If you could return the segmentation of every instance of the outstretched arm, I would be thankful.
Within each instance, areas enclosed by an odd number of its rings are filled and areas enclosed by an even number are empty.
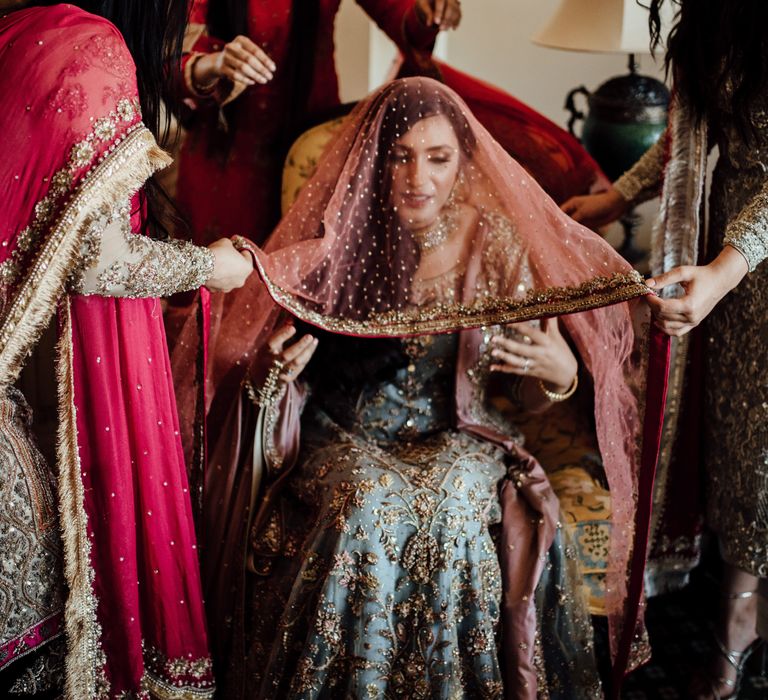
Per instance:
[[[672,336],[683,336],[704,320],[723,297],[738,285],[748,271],[747,259],[735,248],[730,245],[726,245],[716,259],[708,265],[678,267],[647,281],[647,285],[657,291],[674,284],[680,284],[684,291],[684,296],[669,299],[648,295],[646,299],[650,306],[657,326],[666,333]]]
[[[572,197],[561,206],[562,210],[578,222],[594,230],[617,220],[633,206],[659,194],[663,177],[665,161],[665,136],[662,136],[641,158],[632,168],[619,178],[609,190],[595,194]]]
[[[760,190],[731,222],[726,231],[723,250],[710,264],[701,266],[686,266],[675,268],[646,282],[656,291],[674,284],[680,284],[685,292],[680,298],[669,299],[647,296],[653,312],[656,324],[669,335],[678,336],[686,334],[704,320],[716,305],[768,256],[768,179]]]
[[[214,291],[227,291],[242,286],[253,268],[250,259],[237,251],[228,239],[221,239],[206,249],[185,241],[161,241],[131,232],[130,210],[127,204],[115,212],[106,211],[94,218],[84,238],[79,264],[70,279],[70,290],[78,294],[118,297],[159,297],[207,286]]]
[[[462,18],[459,0],[357,0],[358,4],[397,45],[402,51],[406,52],[411,49],[431,49],[438,32],[442,29],[456,28]]]
[[[207,24],[208,0],[194,0],[185,34],[181,70],[183,89],[187,98],[197,102],[213,99],[220,103],[225,103],[235,98],[247,87],[257,84],[264,84],[273,79],[276,66],[266,52],[247,37],[241,34],[227,43],[209,34]]]

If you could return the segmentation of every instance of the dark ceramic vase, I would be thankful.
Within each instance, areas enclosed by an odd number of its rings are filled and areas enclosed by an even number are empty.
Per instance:
[[[655,79],[633,73],[607,80],[592,94],[583,86],[571,91],[567,98],[566,107],[571,113],[569,128],[572,134],[576,121],[583,120],[581,139],[586,149],[595,159],[610,179],[614,180],[631,167],[658,139],[666,128],[669,92],[664,84]],[[576,97],[579,93],[587,98],[589,110],[586,115],[575,107]]]
[[[583,124],[580,140],[610,180],[614,181],[633,166],[646,151],[659,139],[666,129],[669,100],[669,91],[663,83],[650,77],[639,75],[634,71],[634,60],[630,57],[630,74],[613,78],[604,83],[592,94],[583,86],[571,91],[567,97],[565,108],[570,111],[569,130],[574,135],[574,125],[581,120]],[[637,265],[646,258],[646,252],[638,249],[634,242],[634,230],[638,222],[637,214],[630,212],[621,221],[626,236],[618,251],[629,261]],[[576,107],[576,95],[582,95],[587,99],[588,111],[586,115]]]

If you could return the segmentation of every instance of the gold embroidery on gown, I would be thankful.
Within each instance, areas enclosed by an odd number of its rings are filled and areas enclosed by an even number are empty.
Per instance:
[[[503,698],[499,661],[501,581],[498,556],[492,534],[501,520],[498,488],[507,471],[506,454],[500,447],[451,429],[457,334],[398,340],[405,362],[391,378],[340,388],[316,387],[302,419],[302,445],[299,462],[280,512],[284,515],[269,525],[254,544],[261,553],[283,544],[282,553],[250,581],[245,697],[336,698]],[[536,594],[540,619],[535,659],[541,697],[562,698],[558,691],[568,687],[571,699],[599,697],[589,621],[572,567],[560,531]],[[427,279],[414,286],[416,300],[457,297],[463,280],[461,265],[432,287]],[[500,244],[514,234],[508,222],[495,222]],[[478,384],[487,380],[487,361],[472,374]],[[339,363],[352,361],[334,348],[328,355]],[[336,376],[333,367],[323,366],[323,375]]]

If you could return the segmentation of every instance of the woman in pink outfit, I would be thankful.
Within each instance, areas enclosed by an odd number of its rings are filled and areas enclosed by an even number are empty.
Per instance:
[[[213,686],[190,501],[158,296],[203,286],[224,291],[241,285],[252,268],[226,239],[207,248],[152,238],[161,231],[152,174],[170,161],[156,143],[164,61],[171,59],[184,25],[186,3],[169,0],[153,11],[142,3],[139,17],[132,1],[82,3],[101,17],[74,5],[26,6],[17,2],[0,2],[0,126],[5,154],[0,162],[0,405],[0,547],[4,559],[0,577],[0,689],[23,695],[57,691],[70,700],[93,698],[204,698],[212,696]],[[52,320],[58,335],[55,364],[58,419],[55,460],[46,460],[36,446],[30,409],[14,382]],[[128,48],[140,46],[137,66]]]

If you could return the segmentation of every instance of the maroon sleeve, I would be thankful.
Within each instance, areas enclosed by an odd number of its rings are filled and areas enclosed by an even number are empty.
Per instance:
[[[438,27],[427,27],[421,22],[416,13],[414,0],[356,0],[361,7],[376,23],[398,46],[402,51],[407,52],[413,49],[432,50],[438,31]]]
[[[199,100],[211,97],[211,95],[202,95],[195,91],[191,81],[191,61],[201,54],[213,53],[222,49],[224,42],[209,35],[206,23],[208,0],[192,0],[188,24],[186,29],[179,75],[184,98]]]

